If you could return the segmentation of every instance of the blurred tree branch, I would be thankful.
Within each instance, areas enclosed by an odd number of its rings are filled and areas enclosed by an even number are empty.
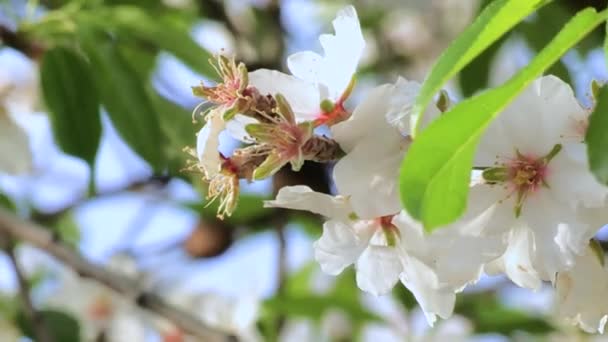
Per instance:
[[[42,317],[38,313],[33,304],[30,297],[30,289],[26,278],[19,264],[14,251],[15,244],[8,234],[4,233],[0,233],[0,247],[5,251],[8,256],[18,282],[19,290],[24,312],[26,316],[30,321],[37,341],[44,342],[52,342],[49,335]]]
[[[184,331],[195,336],[204,341],[233,341],[234,337],[205,325],[198,319],[186,312],[171,305],[156,294],[142,290],[137,281],[110,271],[88,261],[77,252],[56,239],[55,235],[49,230],[34,223],[23,220],[5,209],[0,209],[0,232],[14,239],[21,240],[45,251],[65,264],[81,276],[92,279],[112,289],[128,298],[134,298],[134,303],[141,307],[157,314],[170,321]]]
[[[24,36],[12,30],[8,27],[0,24],[0,41],[5,45],[21,52],[30,58],[36,60],[41,57],[44,52],[44,47],[36,43],[31,42]]]

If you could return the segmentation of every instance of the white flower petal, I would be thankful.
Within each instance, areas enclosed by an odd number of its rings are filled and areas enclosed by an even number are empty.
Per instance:
[[[291,72],[296,76],[303,79],[327,85],[329,99],[335,101],[340,97],[350,82],[355,73],[363,52],[365,45],[355,7],[348,6],[338,12],[336,19],[332,22],[335,30],[335,35],[325,34],[319,38],[324,51],[324,57],[312,53],[298,54],[288,57],[288,66]],[[318,60],[319,56],[323,60]]]
[[[234,138],[243,142],[248,143],[254,143],[255,141],[246,131],[246,125],[251,124],[258,123],[258,121],[250,117],[241,114],[237,114],[230,120],[226,124],[226,131]]]
[[[3,113],[0,107],[0,172],[4,172],[14,174],[24,173],[30,171],[32,166],[32,155],[30,150],[28,137],[22,128],[17,125],[11,118],[8,113]]]
[[[328,218],[336,219],[347,220],[353,211],[347,199],[341,196],[336,197],[314,191],[307,186],[300,185],[298,186],[290,186],[281,188],[278,193],[275,200],[267,201],[263,202],[265,207],[276,207],[300,210],[305,210],[322,215]]]
[[[540,276],[534,267],[534,253],[533,249],[534,237],[532,232],[529,228],[521,227],[513,230],[509,238],[509,244],[506,251],[502,257],[494,262],[492,267],[503,272],[516,284],[521,287],[533,289],[535,290],[540,288],[541,282]]]
[[[279,93],[283,95],[287,100],[299,121],[307,121],[314,120],[321,112],[320,106],[321,100],[319,97],[319,89],[314,83],[291,76],[277,71],[265,69],[261,69],[253,72],[249,73],[249,84],[257,88],[262,95],[275,95]]]
[[[359,258],[356,263],[356,279],[358,287],[364,291],[376,295],[380,295],[388,293],[398,281],[403,268],[399,253],[396,247],[370,245],[369,247],[365,249]]]
[[[398,180],[399,170],[405,150],[397,143],[385,143],[384,139],[375,139],[371,138],[359,144],[336,164],[333,171],[333,178],[339,193],[348,197],[355,213],[362,219],[371,219],[387,215],[393,215],[401,211],[398,189]]]
[[[391,107],[391,103],[400,96],[399,89],[395,84],[385,84],[372,89],[361,103],[357,106],[349,119],[331,127],[332,136],[340,145],[344,151],[349,152],[362,140],[370,137],[387,139],[387,141],[400,141],[402,137],[398,129],[390,124],[383,115],[390,113],[397,112],[398,108]]]
[[[563,141],[564,135],[568,133],[571,125],[571,113],[584,110],[577,101],[570,86],[555,76],[545,76],[536,80],[511,103],[491,125],[499,125],[503,127],[505,133],[515,144],[510,147],[510,151],[504,151],[501,155],[505,157],[513,154],[516,147],[521,153],[531,155],[535,157],[541,157],[545,155],[557,144]]]
[[[501,237],[486,237],[464,236],[457,234],[433,234],[429,239],[429,255],[423,260],[435,270],[442,284],[450,285],[456,291],[461,291],[466,285],[476,283],[482,275],[484,265],[496,259],[501,256],[505,249],[505,245]],[[456,231],[449,228],[445,228],[451,233]]]
[[[320,265],[323,271],[331,275],[336,275],[340,273],[348,266],[356,262],[359,257],[367,247],[375,227],[372,225],[359,222],[354,226],[344,222],[335,220],[331,220],[324,223],[322,237],[314,243],[315,258]]]
[[[210,179],[219,173],[221,169],[221,160],[219,150],[219,135],[224,129],[226,125],[219,112],[214,110],[207,115],[207,121],[204,127],[197,133],[197,153],[199,161],[205,172],[205,178]]]
[[[288,67],[291,73],[298,78],[312,83],[322,85],[323,89],[321,99],[324,99],[329,97],[327,86],[322,83],[322,75],[320,74],[323,70],[323,66],[324,58],[315,52],[309,51],[304,51],[302,52],[298,52],[293,54],[288,57],[287,62]]]
[[[143,320],[134,309],[128,310],[119,310],[114,314],[106,332],[105,331],[107,341],[112,342],[129,341],[138,342],[142,342],[146,341],[146,334],[147,328]]]
[[[549,165],[549,171],[547,177],[547,182],[550,186],[549,190],[553,193],[562,201],[569,203],[573,206],[582,205],[589,207],[598,207],[604,205],[608,192],[608,187],[600,184],[589,170],[589,166],[587,161],[586,146],[582,143],[571,143],[566,146],[568,150],[563,150],[559,152],[557,156],[552,159]]]
[[[452,314],[455,303],[455,294],[451,289],[441,287],[436,273],[429,267],[422,262],[412,257],[406,256],[402,258],[404,271],[401,276],[400,279],[404,286],[413,294],[424,313],[428,323],[432,326],[436,320],[437,315],[443,318],[447,318]]]
[[[400,243],[401,247],[409,253],[415,252],[421,255],[427,253],[428,249],[427,237],[424,232],[422,224],[412,218],[405,210],[401,210],[398,215],[394,216],[391,222],[393,224],[398,228],[401,236]]]
[[[601,265],[597,255],[588,247],[583,256],[578,257],[574,267],[571,271],[561,272],[558,274],[555,286],[557,294],[559,315],[579,326],[588,333],[603,333],[608,316],[608,298],[605,294],[608,290],[608,271]]]

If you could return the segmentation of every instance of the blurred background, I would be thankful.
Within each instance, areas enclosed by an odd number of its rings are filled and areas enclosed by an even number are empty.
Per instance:
[[[23,218],[39,224],[92,261],[138,279],[143,288],[157,293],[210,324],[208,317],[227,309],[234,329],[255,331],[235,332],[242,340],[319,341],[561,340],[593,339],[555,319],[551,286],[536,293],[516,288],[501,277],[488,277],[459,296],[454,317],[429,328],[410,293],[399,285],[390,296],[370,297],[357,289],[352,269],[337,277],[324,276],[312,257],[312,242],[321,235],[322,218],[297,212],[263,208],[261,203],[285,185],[304,184],[330,194],[333,188],[329,176],[331,166],[309,163],[297,174],[285,169],[271,180],[249,184],[243,181],[241,202],[233,216],[221,222],[215,218],[216,206],[205,203],[205,186],[198,175],[184,170],[190,157],[183,148],[194,147],[201,122],[193,122],[191,112],[201,102],[191,94],[191,86],[213,83],[217,76],[207,60],[220,53],[234,56],[252,71],[261,68],[284,70],[287,55],[302,50],[320,51],[319,33],[332,32],[331,22],[339,8],[352,3],[358,11],[367,45],[359,70],[357,87],[348,105],[352,106],[373,86],[402,77],[422,81],[436,58],[490,0],[373,0],[334,1],[312,0],[0,0],[0,106],[21,139],[17,146],[0,147],[0,162],[12,165],[0,171],[0,204]],[[136,305],[133,300],[82,278],[36,248],[14,240],[0,254],[0,341],[37,339],[22,299],[14,260],[20,267],[34,307],[46,322],[51,336],[58,341],[186,341],[173,325]],[[606,7],[605,1],[556,0],[522,23],[473,62],[446,88],[454,101],[502,83],[540,50],[574,13],[587,6]],[[608,79],[602,44],[605,32],[596,30],[549,71],[571,83],[582,103],[589,104],[590,81]],[[239,145],[225,135],[219,148],[226,154]],[[47,109],[62,107],[61,114]]]

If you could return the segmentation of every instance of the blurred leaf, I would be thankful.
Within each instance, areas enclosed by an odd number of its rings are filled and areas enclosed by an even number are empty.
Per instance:
[[[544,334],[554,330],[554,327],[545,319],[534,314],[519,310],[509,308],[504,306],[493,293],[477,293],[475,294],[464,294],[457,297],[455,312],[468,318],[474,323],[476,333],[498,333],[510,336],[518,332],[525,332],[537,334]]]
[[[604,28],[604,35],[605,35],[603,44],[604,56],[604,61],[607,66],[608,66],[608,21],[607,21]]]
[[[12,200],[6,195],[4,193],[0,192],[0,206],[10,210],[10,211],[14,212],[16,211],[16,207]]]
[[[62,215],[54,225],[53,227],[54,231],[58,234],[62,241],[66,243],[75,248],[77,247],[81,237],[80,229],[72,213],[68,211],[68,213]]]
[[[484,51],[480,54],[469,64],[462,69],[459,75],[459,82],[462,94],[465,98],[473,95],[478,91],[485,89],[488,85],[491,63],[507,37],[508,36],[503,36],[491,45]]]
[[[0,317],[4,317],[11,320],[14,318],[18,311],[19,307],[18,297],[17,296],[0,293]]]
[[[163,15],[152,17],[140,8],[125,5],[112,7],[102,15],[103,21],[97,20],[100,23],[119,30],[123,36],[132,36],[154,45],[172,54],[183,62],[195,71],[208,77],[215,77],[215,72],[208,60],[213,56],[192,39],[189,28],[179,21]]]
[[[147,84],[151,84],[150,77],[156,65],[158,50],[154,47],[133,39],[128,39],[122,38],[117,44],[117,48],[124,59],[128,62],[131,67],[138,75],[141,81]]]
[[[272,298],[264,302],[266,308],[279,314],[283,314],[292,317],[304,317],[318,322],[329,309],[341,309],[355,322],[380,321],[379,317],[365,309],[357,302],[343,300],[334,296],[328,296],[311,294],[302,296],[282,296],[278,298]]]
[[[586,143],[590,169],[598,181],[608,186],[608,134],[606,134],[608,129],[608,87],[604,85],[600,90],[596,98],[596,105],[589,118],[589,123],[585,139]]]
[[[248,225],[253,222],[268,216],[273,209],[265,208],[263,206],[263,200],[268,200],[271,198],[249,194],[241,194],[239,197],[239,202],[237,208],[230,217],[226,217],[224,220],[227,224],[236,225]],[[216,201],[210,204],[197,202],[183,204],[196,212],[200,213],[203,218],[216,218],[217,210],[219,203]]]
[[[418,305],[417,301],[413,294],[404,286],[397,286],[393,289],[393,293],[396,297],[399,302],[400,303],[408,310],[410,310],[414,308]]]
[[[290,216],[289,222],[298,225],[303,229],[303,231],[313,238],[319,238],[322,232],[322,229],[324,222],[322,218],[318,216],[307,213],[297,212],[297,211],[290,212]]]
[[[99,114],[99,101],[96,89],[93,81],[92,72],[87,62],[77,53],[69,49],[61,47],[55,47],[44,54],[41,67],[41,82],[44,98],[48,108],[55,139],[63,151],[83,159],[93,168],[101,136],[101,122]]]
[[[459,217],[465,209],[469,186],[471,168],[476,147],[485,129],[499,112],[543,72],[589,32],[607,18],[607,12],[598,13],[593,9],[587,9],[580,12],[568,22],[556,37],[523,69],[503,85],[457,104],[435,121],[418,136],[410,148],[403,161],[400,178],[400,194],[404,206],[415,219],[422,221],[428,231],[451,222]]]
[[[309,294],[311,291],[311,285],[312,277],[315,271],[319,270],[317,263],[313,261],[310,261],[302,267],[296,272],[289,275],[285,285],[285,293],[289,296],[297,296]]]
[[[195,145],[196,139],[196,134],[203,122],[193,123],[192,119],[192,115],[190,111],[160,95],[154,88],[150,81],[150,77],[156,64],[156,52],[154,48],[146,47],[138,47],[123,41],[119,46],[120,53],[136,71],[142,84],[145,84],[144,88],[159,118],[160,126],[166,143],[164,147],[164,152],[167,158],[168,168],[168,174],[189,181],[191,176],[183,172],[186,162],[190,157],[184,150],[185,147]]]
[[[119,52],[111,40],[103,35],[89,32],[81,34],[81,42],[91,61],[93,66],[96,70],[96,81],[100,89],[102,102],[107,111],[110,118],[121,136],[135,152],[150,164],[155,171],[161,172],[165,165],[162,134],[157,114],[145,91],[145,86],[139,78],[136,70],[134,70]]]
[[[523,34],[531,48],[536,52],[540,51],[560,30],[563,26],[571,17],[571,13],[565,9],[562,3],[556,2],[537,11],[534,19],[529,21],[523,22],[518,26],[517,31]],[[555,75],[566,82],[571,83],[570,73],[563,62],[559,61],[546,71],[547,73]]]
[[[168,159],[168,170],[170,175],[184,178],[188,178],[192,176],[182,171],[186,165],[186,161],[192,157],[184,151],[184,148],[195,146],[196,142],[196,134],[203,122],[193,123],[191,113],[179,105],[170,101],[158,94],[155,90],[149,89],[149,93],[156,111],[159,115],[162,131],[167,141],[166,150],[165,152]]]
[[[411,114],[411,127],[413,135],[416,136],[421,116],[433,97],[450,78],[457,73],[472,60],[508,31],[534,11],[552,0],[498,0],[487,5],[473,23],[463,31],[443,53],[436,62],[421,88]]]
[[[50,336],[52,341],[71,342],[80,342],[80,326],[77,320],[73,317],[63,312],[54,310],[42,310],[37,312],[41,317]],[[30,338],[36,338],[31,323],[27,317],[23,312],[19,312],[16,322],[24,335]]]

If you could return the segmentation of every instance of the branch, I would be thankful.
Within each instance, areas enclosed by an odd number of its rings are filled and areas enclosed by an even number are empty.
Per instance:
[[[15,255],[14,249],[14,245],[10,238],[5,234],[0,234],[0,244],[7,254],[12,265],[18,282],[21,299],[23,305],[24,313],[30,322],[37,341],[46,342],[50,342],[48,331],[42,318],[35,309],[30,297],[30,293],[29,286]]]
[[[41,57],[44,52],[44,47],[33,42],[28,41],[23,35],[13,31],[6,26],[0,25],[0,42],[21,52],[32,59],[36,60]]]
[[[204,341],[230,341],[235,339],[228,334],[204,325],[201,321],[184,311],[172,306],[156,294],[139,290],[138,282],[134,280],[103,268],[88,261],[77,252],[57,240],[51,231],[34,223],[22,220],[5,209],[0,208],[0,230],[15,239],[22,240],[47,252],[71,268],[81,276],[93,279],[128,298],[136,298],[135,303],[142,308],[153,312],[167,319],[185,332],[193,335]]]

